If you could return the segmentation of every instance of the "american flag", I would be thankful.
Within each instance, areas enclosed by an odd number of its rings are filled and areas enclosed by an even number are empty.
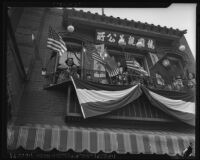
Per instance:
[[[127,68],[130,69],[141,68],[140,64],[135,60],[132,59],[130,55],[131,54],[125,53],[125,57]]]
[[[98,53],[96,48],[95,45],[91,44],[86,44],[86,49],[88,53],[88,54],[92,55],[92,58],[102,64],[105,65],[106,63],[101,57],[99,53]]]
[[[114,57],[111,58],[109,55],[103,59],[100,55],[100,53],[98,53],[96,45],[92,44],[86,44],[86,48],[88,53],[92,55],[92,59],[95,60],[104,65],[105,68],[108,73],[109,76],[111,77],[115,76],[119,74],[119,68],[117,67],[117,63],[115,61]]]
[[[110,57],[108,54],[108,57],[106,59],[106,63],[105,67],[107,72],[108,72],[109,77],[113,77],[119,74],[120,72],[120,71],[119,67],[118,67],[114,57]]]
[[[61,55],[65,52],[67,51],[66,45],[65,42],[64,42],[59,34],[54,31],[56,30],[53,30],[51,26],[49,26],[49,30],[47,42],[47,47],[55,51],[56,51]]]
[[[119,70],[120,72],[119,68],[112,69],[106,68],[106,70],[108,73],[109,77],[113,77],[119,74]]]
[[[135,71],[143,74],[144,75],[148,76],[148,73],[143,69],[144,68],[140,66],[140,65],[135,59],[131,58],[130,54],[126,53],[125,52],[125,56],[127,68]]]

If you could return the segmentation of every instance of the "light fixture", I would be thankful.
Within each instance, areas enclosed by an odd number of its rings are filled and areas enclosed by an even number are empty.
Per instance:
[[[33,33],[31,39],[32,37],[32,41],[36,40],[35,39],[35,37]]]
[[[165,66],[166,67],[170,65],[170,63],[168,59],[164,59],[162,63],[164,67]]]
[[[84,46],[82,50],[85,54],[86,51],[86,48]]]
[[[143,46],[142,42],[138,41],[140,42],[137,42],[136,46],[139,48],[141,48]]]
[[[108,54],[106,53],[105,52],[104,57],[108,57]]]
[[[44,76],[45,76],[47,71],[46,68],[42,68],[42,72],[41,75]]]
[[[179,48],[180,51],[185,51],[185,45],[180,45]]]
[[[74,33],[74,26],[73,25],[69,25],[67,28],[68,32],[72,33],[73,31]]]

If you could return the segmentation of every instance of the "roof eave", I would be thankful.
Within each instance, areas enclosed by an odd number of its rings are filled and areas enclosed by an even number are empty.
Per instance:
[[[105,24],[107,26],[111,25],[113,28],[113,26],[116,28],[121,28],[130,30],[131,28],[131,32],[138,31],[136,32],[140,31],[145,33],[146,32],[154,34],[156,33],[165,37],[171,37],[172,39],[176,38],[175,39],[179,38],[180,39],[183,35],[187,33],[187,30],[182,30],[182,31],[178,29],[168,28],[166,26],[162,27],[159,25],[156,26],[156,25],[145,23],[143,23],[139,21],[138,22],[131,20],[132,21],[125,19],[120,19],[119,17],[115,18],[112,16],[109,17],[105,15],[100,15],[97,13],[93,14],[90,12],[83,12],[82,10],[78,11],[74,9],[64,9],[63,16],[65,22],[66,20],[66,18],[74,19],[76,20],[85,21],[88,23],[92,22],[93,23],[103,24],[105,28]]]
[[[100,28],[114,28],[119,31],[131,33],[136,33],[140,35],[144,35],[152,37],[162,38],[172,40],[176,40],[181,38],[182,36],[181,34],[181,36],[165,34],[157,32],[146,30],[144,30],[136,28],[120,25],[110,23],[94,21],[95,20],[86,19],[78,17],[74,17],[70,16],[72,17],[68,17],[71,23],[76,23],[80,24],[87,25]]]

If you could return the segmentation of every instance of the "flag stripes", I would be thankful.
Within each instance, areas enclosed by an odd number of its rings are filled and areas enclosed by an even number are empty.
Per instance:
[[[139,63],[133,58],[130,57],[132,56],[128,53],[125,53],[125,57],[127,68],[135,71],[143,74],[144,75],[148,76],[147,70],[146,72],[143,68],[144,67],[141,67]]]
[[[131,55],[129,53],[125,53],[125,57],[127,68],[132,69],[136,68],[140,68],[141,67],[139,63],[135,60],[132,60]]]
[[[117,86],[109,87],[108,85],[104,87],[100,85],[93,82],[86,82],[79,79],[75,79],[71,77],[81,108],[84,118],[91,117],[99,115],[102,115],[123,107],[135,100],[144,93],[147,97],[150,103],[154,106],[158,108],[168,114],[178,119],[183,122],[193,126],[195,125],[195,109],[194,94],[192,97],[190,93],[181,93],[173,98],[171,98],[171,94],[176,94],[172,90],[169,94],[165,93],[161,93],[154,91],[152,91],[145,87],[138,84],[134,86],[127,86],[128,88]]]
[[[92,55],[92,58],[102,64],[105,64],[105,61],[102,59],[97,51],[97,50],[93,44],[86,44],[86,49],[88,54]]]
[[[183,112],[195,114],[195,103],[193,102],[186,102],[182,100],[179,99],[179,100],[172,99],[167,97],[162,96],[158,94],[156,94],[156,93],[149,90],[149,92],[152,98],[153,98],[159,101],[166,106],[171,109]]]
[[[137,86],[137,85],[130,88],[123,90],[114,91],[100,90],[94,90],[80,89],[76,88],[78,89],[76,91],[79,97],[80,103],[83,104],[81,103],[96,102],[100,102],[98,101],[104,102],[118,99],[128,94],[132,91],[137,87]]]
[[[92,58],[97,61],[103,64],[105,64],[105,62],[104,61],[96,51],[95,51],[93,52],[92,53]]]
[[[131,86],[127,87],[129,88],[124,89],[124,87],[117,87],[116,85],[116,90],[110,90],[110,87],[102,89],[102,86],[100,89],[98,84],[95,87],[95,83],[86,83],[86,84],[82,86],[81,84],[85,83],[81,80],[71,77],[71,79],[75,88],[76,93],[81,107],[82,113],[84,118],[92,117],[92,116],[105,114],[117,109],[121,108],[136,99],[140,96],[142,92],[140,89],[139,85]]]
[[[152,105],[160,109],[166,113],[178,119],[183,122],[193,126],[195,126],[195,108],[194,96],[195,95],[191,96],[191,93],[184,92],[186,93],[181,93],[182,95],[175,96],[172,99],[170,93],[173,94],[175,93],[172,91],[167,93],[169,93],[168,96],[166,92],[166,94],[159,94],[159,91],[154,91],[154,92],[149,89],[145,88],[147,87],[142,87],[142,89],[145,94]]]
[[[102,53],[105,52],[104,48],[103,50],[102,48],[100,52],[102,52],[100,53],[98,52],[97,47],[99,47],[99,45],[89,44],[89,43],[85,45],[86,47],[87,53],[91,55],[92,59],[95,60],[103,65],[104,65],[105,68],[108,73],[109,77],[113,77],[119,74],[120,71],[114,59],[113,60],[113,56],[112,59],[109,55],[103,59],[100,54],[104,54]]]
[[[55,29],[54,31],[50,25],[49,30],[47,42],[47,48],[49,48],[55,51],[56,51],[61,55],[65,52],[67,51],[66,45],[65,42],[64,42],[59,34],[55,32]]]

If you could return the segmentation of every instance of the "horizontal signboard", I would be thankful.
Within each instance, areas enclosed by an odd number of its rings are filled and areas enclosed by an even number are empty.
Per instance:
[[[155,40],[151,39],[151,38],[136,36],[133,34],[125,34],[116,32],[101,30],[96,30],[96,42],[101,43],[106,43],[110,44],[123,46],[126,47],[137,47],[146,49],[151,50],[155,50]],[[138,43],[139,41],[139,45],[137,45]]]

